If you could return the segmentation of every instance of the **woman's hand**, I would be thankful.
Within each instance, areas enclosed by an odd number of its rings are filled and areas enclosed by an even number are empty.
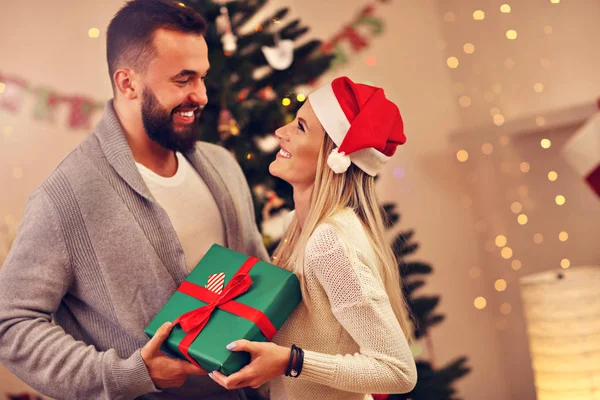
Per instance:
[[[237,340],[226,347],[233,351],[245,351],[251,354],[251,362],[239,371],[227,377],[216,370],[208,375],[216,382],[225,388],[231,390],[249,386],[256,389],[265,383],[279,376],[284,374],[288,364],[291,350],[273,343],[257,342],[252,342],[245,340]]]

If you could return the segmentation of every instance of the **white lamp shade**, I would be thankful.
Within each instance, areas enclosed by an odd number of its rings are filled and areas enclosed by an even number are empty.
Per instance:
[[[537,395],[537,400],[600,400],[600,266],[583,266],[560,270],[547,271],[520,278],[520,284],[524,307]]]

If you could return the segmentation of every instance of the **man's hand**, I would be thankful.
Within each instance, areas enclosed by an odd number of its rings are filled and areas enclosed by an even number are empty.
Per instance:
[[[141,350],[141,356],[148,370],[150,376],[155,385],[158,389],[162,389],[181,386],[187,379],[191,375],[207,375],[206,371],[193,365],[189,362],[169,357],[164,354],[160,351],[160,347],[169,335],[173,326],[171,322],[167,322],[161,326],[150,340]]]

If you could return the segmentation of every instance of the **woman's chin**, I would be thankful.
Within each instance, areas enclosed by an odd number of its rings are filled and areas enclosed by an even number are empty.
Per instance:
[[[272,176],[277,177],[279,177],[277,165],[277,160],[274,160],[269,166],[269,172]]]
[[[285,175],[282,171],[281,165],[277,165],[279,164],[279,160],[275,159],[269,166],[269,173],[273,176],[281,179],[287,181],[285,177]]]

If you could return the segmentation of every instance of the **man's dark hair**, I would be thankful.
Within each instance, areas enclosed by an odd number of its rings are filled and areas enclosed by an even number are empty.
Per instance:
[[[153,45],[154,33],[159,29],[166,29],[185,33],[198,34],[204,34],[206,30],[206,23],[202,16],[194,10],[182,3],[166,0],[132,0],[119,10],[110,23],[107,30],[107,61],[111,82],[115,92],[114,74],[117,69],[124,66],[128,66],[138,71],[144,72],[150,61],[155,55],[155,49]]]

